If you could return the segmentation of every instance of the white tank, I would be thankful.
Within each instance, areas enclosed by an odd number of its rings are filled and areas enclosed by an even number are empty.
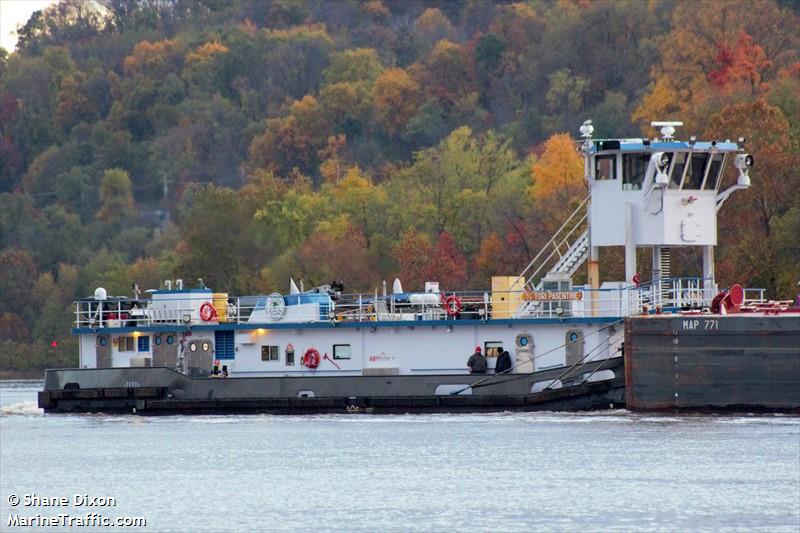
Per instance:
[[[417,305],[438,305],[440,302],[440,295],[435,293],[416,293],[409,295],[409,303]]]

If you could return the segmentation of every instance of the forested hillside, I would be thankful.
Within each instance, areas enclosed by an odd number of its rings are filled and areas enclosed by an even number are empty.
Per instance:
[[[744,137],[757,162],[751,190],[735,194],[723,207],[717,261],[720,284],[739,282],[768,289],[776,297],[792,297],[800,274],[800,11],[793,1],[534,0],[514,3],[477,0],[264,0],[63,0],[20,26],[17,51],[0,51],[0,370],[76,364],[76,347],[69,335],[72,301],[103,285],[112,294],[130,294],[131,281],[150,289],[166,278],[203,279],[209,286],[238,294],[287,290],[290,275],[312,285],[340,278],[348,290],[370,290],[397,274],[408,289],[434,278],[447,288],[487,288],[490,275],[518,273],[585,194],[582,165],[572,142],[583,119],[592,118],[598,136],[654,136],[650,120],[684,120],[679,136],[718,139]],[[698,272],[699,258],[679,253],[675,270]],[[601,273],[609,279],[623,276],[611,265]]]

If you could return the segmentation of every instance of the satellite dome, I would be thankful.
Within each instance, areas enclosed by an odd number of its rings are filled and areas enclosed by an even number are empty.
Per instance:
[[[107,298],[107,290],[101,287],[99,287],[95,290],[94,295],[94,299],[97,300],[106,300]]]

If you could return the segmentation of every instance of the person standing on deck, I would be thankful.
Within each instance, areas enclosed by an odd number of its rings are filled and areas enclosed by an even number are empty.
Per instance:
[[[512,365],[510,355],[508,351],[504,350],[498,357],[496,364],[495,369],[496,374],[506,373],[510,370]]]
[[[487,373],[487,361],[485,357],[481,352],[480,346],[477,346],[474,353],[470,357],[468,360],[467,365],[469,367],[470,373]]]

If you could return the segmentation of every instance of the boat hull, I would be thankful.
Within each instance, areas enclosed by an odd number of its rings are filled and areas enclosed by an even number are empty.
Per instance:
[[[192,378],[168,368],[120,368],[47,370],[44,389],[39,395],[39,405],[48,412],[118,412],[146,414],[261,412],[284,413],[332,412],[438,412],[528,410],[584,410],[622,406],[624,401],[622,359],[618,357],[601,362],[592,362],[569,369],[558,368],[527,374],[509,374],[356,376],[218,378]],[[590,376],[614,376],[601,380],[583,379]],[[553,382],[558,388],[545,389]]]
[[[633,410],[671,410],[800,411],[800,316],[760,315],[668,315],[626,318],[625,362],[627,407]]]

